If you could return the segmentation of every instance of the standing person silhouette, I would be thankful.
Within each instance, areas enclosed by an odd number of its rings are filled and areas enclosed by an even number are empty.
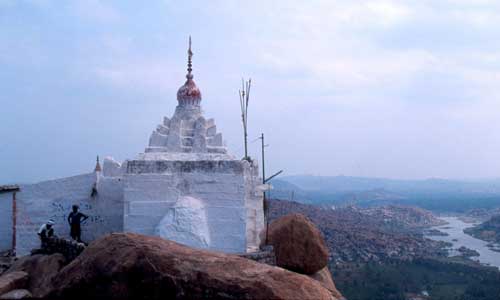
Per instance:
[[[80,206],[76,205],[72,205],[72,212],[69,214],[67,219],[70,226],[70,235],[72,239],[77,241],[78,242],[82,242],[81,239],[81,223],[87,219],[88,219],[88,216],[78,211]]]

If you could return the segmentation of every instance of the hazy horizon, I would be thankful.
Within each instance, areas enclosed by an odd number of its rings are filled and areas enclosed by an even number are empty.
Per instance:
[[[199,2],[151,1],[147,3],[102,2],[97,0],[62,2],[46,0],[26,1],[0,0],[0,79],[2,83],[0,98],[1,125],[0,130],[0,184],[42,181],[93,171],[96,155],[111,156],[120,161],[132,158],[146,147],[150,133],[165,116],[171,117],[176,105],[176,91],[185,81],[187,40],[190,34],[193,39],[193,77],[203,95],[202,105],[207,118],[214,118],[232,154],[242,158],[243,147],[238,94],[242,78],[253,78],[249,115],[250,155],[260,161],[260,143],[254,139],[263,131],[270,147],[266,148],[266,174],[285,169],[284,175],[303,174],[338,175],[400,179],[500,179],[500,3],[485,0],[411,1],[255,1],[248,3],[227,1]]]
[[[339,174],[335,175],[325,175],[304,173],[298,174],[289,174],[283,173],[279,176],[272,179],[275,180],[281,180],[288,181],[287,177],[315,177],[330,178],[341,177],[361,179],[376,180],[384,180],[407,181],[420,181],[420,182],[436,180],[441,180],[451,182],[463,182],[465,183],[482,182],[500,181],[500,177],[469,178],[448,178],[434,177],[412,178],[390,177],[374,177],[360,176]],[[45,178],[40,180],[34,181],[26,181],[14,182],[10,181],[6,182],[0,182],[0,185],[7,185],[14,184],[12,185],[23,184],[29,184],[67,177],[77,176],[82,174],[91,173],[93,172],[93,168],[90,170],[86,170],[81,173],[77,173],[68,175],[50,178]],[[270,174],[266,174],[266,177],[275,173],[274,171]],[[102,160],[101,163],[102,166]]]

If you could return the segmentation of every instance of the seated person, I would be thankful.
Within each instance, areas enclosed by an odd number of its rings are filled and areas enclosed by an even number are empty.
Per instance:
[[[54,236],[54,232],[53,225],[56,223],[51,219],[41,226],[38,232],[39,237],[41,242],[41,248],[43,248],[46,246],[48,238]]]

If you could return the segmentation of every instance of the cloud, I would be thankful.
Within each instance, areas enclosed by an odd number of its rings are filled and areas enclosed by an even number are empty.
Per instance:
[[[106,1],[96,0],[80,0],[78,1],[74,1],[70,3],[70,9],[74,12],[76,16],[82,19],[90,22],[107,23],[116,23],[122,20],[122,16],[116,8]]]
[[[112,86],[114,88],[128,90],[128,89],[141,90],[153,90],[157,92],[167,91],[171,91],[173,82],[178,84],[180,76],[176,79],[170,70],[172,69],[167,61],[153,61],[149,60],[145,61],[128,62],[125,64],[118,64],[99,67],[89,70],[91,75],[95,75],[95,79],[99,80],[101,83]]]
[[[241,148],[237,94],[241,77],[252,77],[254,84],[251,107],[252,134],[266,132],[272,145],[269,150],[271,168],[286,169],[288,173],[356,174],[361,167],[365,176],[416,177],[434,176],[451,177],[482,176],[496,174],[498,168],[473,169],[471,165],[489,165],[500,151],[500,140],[493,138],[500,129],[498,119],[500,107],[500,2],[484,0],[413,0],[401,1],[381,0],[243,1],[217,0],[208,2],[190,1],[150,1],[146,4],[121,1],[76,1],[66,2],[43,0],[34,2],[0,1],[0,24],[4,29],[0,34],[0,61],[4,67],[0,73],[6,87],[1,100],[12,104],[23,99],[25,105],[17,111],[16,118],[32,118],[42,107],[41,98],[53,107],[68,107],[68,98],[75,102],[90,100],[74,109],[78,114],[67,117],[75,123],[88,125],[82,115],[93,116],[92,104],[108,111],[120,106],[120,114],[113,117],[113,123],[122,122],[118,130],[112,124],[97,128],[102,136],[113,137],[119,129],[133,134],[124,137],[130,144],[118,145],[121,139],[114,139],[106,151],[123,158],[130,154],[123,149],[138,149],[162,114],[168,114],[175,104],[175,91],[184,82],[186,41],[188,35],[193,35],[195,79],[204,96],[203,104],[208,117],[215,117],[232,150]],[[19,128],[20,145],[28,145],[32,128]],[[11,155],[20,157],[23,149],[13,147]],[[53,127],[46,127],[44,133],[57,132]],[[466,168],[457,167],[465,161],[469,162]],[[148,105],[138,103],[148,98]],[[55,133],[49,140],[59,140]]]

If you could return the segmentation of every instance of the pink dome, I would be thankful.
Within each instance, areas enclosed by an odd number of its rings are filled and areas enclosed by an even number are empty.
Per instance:
[[[180,105],[184,104],[197,105],[200,103],[201,99],[201,93],[199,89],[196,85],[192,78],[188,78],[184,85],[180,87],[177,93],[177,99]]]

